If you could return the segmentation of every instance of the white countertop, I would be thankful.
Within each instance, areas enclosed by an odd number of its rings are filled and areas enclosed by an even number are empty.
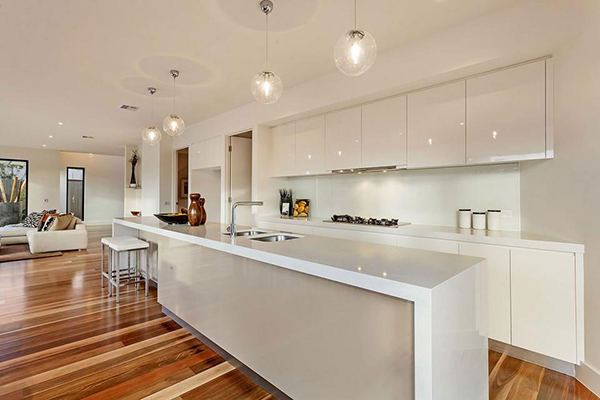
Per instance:
[[[147,217],[135,217],[115,218],[113,222],[120,225],[204,246],[259,261],[284,267],[317,276],[374,290],[383,293],[388,293],[389,283],[400,283],[408,286],[422,294],[420,289],[430,290],[466,270],[482,262],[481,258],[463,256],[354,241],[306,235],[299,239],[279,242],[261,242],[242,237],[238,237],[233,240],[227,235],[221,233],[226,231],[227,225],[207,222],[204,226],[193,227],[186,225],[169,225],[161,222],[153,216]],[[368,281],[368,286],[360,284],[361,280]],[[246,228],[239,226],[238,231]]]
[[[420,237],[427,238],[460,241],[535,249],[579,253],[584,253],[584,246],[585,245],[521,231],[496,231],[465,229],[454,227],[423,225],[406,225],[395,228],[365,225],[325,222],[325,218],[294,218],[275,216],[258,217],[260,221],[301,225],[308,226],[369,232]]]

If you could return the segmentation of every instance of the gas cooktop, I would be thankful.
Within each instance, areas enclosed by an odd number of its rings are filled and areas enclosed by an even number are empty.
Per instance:
[[[383,219],[369,218],[357,216],[345,215],[333,215],[330,220],[326,220],[323,222],[330,222],[351,224],[360,225],[367,225],[385,227],[396,228],[402,225],[409,225],[409,223],[401,222],[397,219]]]

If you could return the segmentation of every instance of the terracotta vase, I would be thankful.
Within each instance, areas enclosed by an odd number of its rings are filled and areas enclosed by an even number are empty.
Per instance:
[[[206,212],[204,207],[205,199],[200,197],[200,193],[191,193],[190,196],[191,202],[189,206],[188,213],[188,218],[190,226],[195,226],[204,225],[206,221]]]

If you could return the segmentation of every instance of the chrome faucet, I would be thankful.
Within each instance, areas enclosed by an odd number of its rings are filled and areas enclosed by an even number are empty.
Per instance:
[[[235,214],[235,209],[239,206],[261,206],[264,204],[263,201],[240,201],[232,204],[231,209],[231,223],[229,229],[230,234],[233,239],[236,235]]]

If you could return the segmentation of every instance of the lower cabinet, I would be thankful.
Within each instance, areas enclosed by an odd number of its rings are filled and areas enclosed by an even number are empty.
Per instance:
[[[506,343],[511,343],[511,298],[510,248],[498,246],[469,243],[459,243],[459,254],[462,255],[478,257],[487,259],[487,275],[486,279],[487,285],[488,325],[488,334],[489,338]]]
[[[425,238],[406,236],[397,236],[397,246],[424,250],[440,252],[454,254],[459,254],[459,247],[458,242],[452,241]]]
[[[521,249],[512,249],[511,254],[511,276],[512,324],[512,344],[519,347],[573,363],[577,363],[576,279],[575,254],[569,253]]]

